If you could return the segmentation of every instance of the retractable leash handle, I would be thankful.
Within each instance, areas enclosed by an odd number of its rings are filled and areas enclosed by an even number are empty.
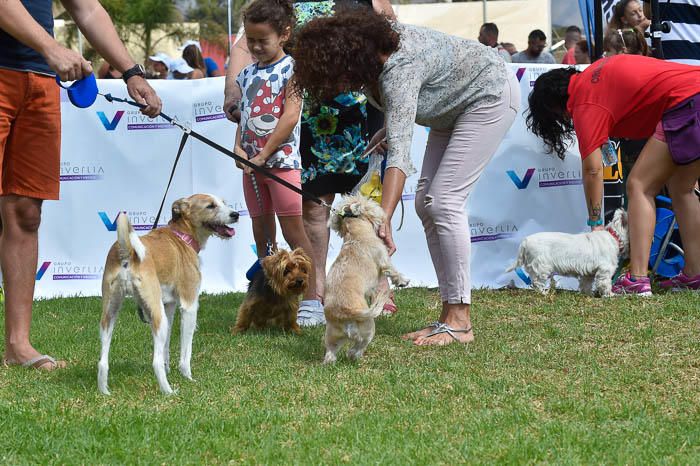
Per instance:
[[[95,75],[94,74],[90,74],[79,80],[74,81],[70,86],[65,86],[58,75],[56,75],[56,81],[59,86],[67,91],[68,97],[72,104],[79,108],[86,108],[91,106],[97,98],[98,92]]]

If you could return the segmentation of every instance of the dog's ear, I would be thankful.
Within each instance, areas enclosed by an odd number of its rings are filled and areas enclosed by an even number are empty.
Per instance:
[[[262,261],[262,267],[268,279],[274,281],[280,279],[284,276],[284,270],[290,259],[289,253],[284,250],[279,250],[272,255],[265,257]]]
[[[172,204],[171,213],[172,220],[177,220],[182,217],[182,215],[188,212],[189,208],[189,202],[187,198],[182,198],[177,200]]]
[[[292,251],[291,255],[293,260],[295,260],[299,266],[303,265],[307,267],[307,272],[310,267],[312,262],[311,259],[302,248],[298,247]]]
[[[342,222],[342,217],[336,212],[331,212],[331,214],[329,220],[328,225],[332,230],[337,232],[340,234]]]
[[[614,211],[613,219],[611,223],[615,223],[619,225],[624,228],[627,228],[628,219],[627,218],[627,213],[623,208],[619,208]]]
[[[261,265],[265,275],[269,278],[273,278],[276,265],[276,259],[275,261],[276,254],[271,256],[267,256],[260,260],[261,261]]]

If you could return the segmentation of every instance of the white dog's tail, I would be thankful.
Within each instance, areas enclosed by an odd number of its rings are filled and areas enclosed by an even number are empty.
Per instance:
[[[390,290],[387,288],[377,293],[367,310],[360,314],[353,315],[353,319],[363,320],[372,318],[373,319],[377,317],[382,313],[384,305],[390,299]],[[345,332],[348,337],[354,340],[360,338],[358,326],[355,320],[345,325]]]
[[[146,249],[133,228],[128,217],[125,213],[120,213],[117,219],[117,234],[120,259],[128,261],[131,256],[131,252],[134,251],[140,262],[144,260],[146,253]]]
[[[524,244],[527,239],[527,237],[521,244],[518,251],[518,256],[515,262],[507,269],[506,268],[506,272],[511,272],[515,270],[516,268],[521,267],[526,263],[525,253],[526,247],[525,249]]]

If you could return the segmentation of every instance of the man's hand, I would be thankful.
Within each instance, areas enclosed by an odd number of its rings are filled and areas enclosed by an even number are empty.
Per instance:
[[[390,222],[386,222],[380,226],[378,233],[379,237],[383,240],[388,250],[389,255],[393,255],[397,249],[393,240],[391,224]]]
[[[249,160],[250,162],[259,167],[264,165],[266,161],[266,159],[258,155]],[[248,166],[245,166],[244,171],[247,174],[252,174],[254,170]]]
[[[78,53],[72,50],[65,48],[56,42],[46,53],[44,57],[51,68],[60,77],[61,81],[73,81],[81,79],[86,76],[92,74],[93,70],[90,62],[86,60]]]
[[[152,118],[154,118],[160,114],[162,108],[162,104],[161,100],[145,79],[140,76],[133,76],[127,80],[127,89],[130,96],[138,103],[147,106],[141,110],[142,113]]]

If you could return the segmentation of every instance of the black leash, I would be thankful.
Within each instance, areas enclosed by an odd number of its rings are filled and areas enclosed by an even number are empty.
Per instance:
[[[255,165],[246,158],[240,156],[200,134],[167,115],[161,112],[159,116],[180,129],[185,133],[183,137],[173,169],[170,180],[172,181],[173,174],[186,140],[189,135],[213,148],[225,155],[275,181],[305,198],[330,209],[333,207],[315,195],[307,192],[268,171],[265,167]],[[114,97],[110,94],[105,94],[97,93],[104,97],[107,101],[125,103],[143,109],[147,107],[145,105],[126,99]],[[171,185],[169,181],[168,188]],[[158,219],[156,217],[156,225]]]
[[[165,192],[153,225],[152,229],[156,229],[163,209],[166,198],[174,176],[175,170],[187,141],[190,133],[184,132],[181,139],[179,148],[172,168],[169,180],[167,184]]]

